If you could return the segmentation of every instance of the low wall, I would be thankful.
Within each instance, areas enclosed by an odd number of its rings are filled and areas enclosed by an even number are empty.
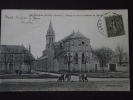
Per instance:
[[[117,71],[128,72],[129,72],[129,68],[130,70],[129,66],[117,66]]]

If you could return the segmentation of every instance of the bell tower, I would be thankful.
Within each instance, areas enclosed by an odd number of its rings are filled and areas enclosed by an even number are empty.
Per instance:
[[[51,43],[55,42],[55,34],[52,26],[51,19],[50,21],[49,28],[48,28],[46,36],[46,48],[48,48],[50,44],[53,44]]]

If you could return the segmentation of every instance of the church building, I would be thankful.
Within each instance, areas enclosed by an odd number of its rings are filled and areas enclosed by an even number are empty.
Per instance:
[[[79,30],[76,32],[73,31],[73,32],[64,38],[60,40],[57,42],[55,42],[55,33],[53,28],[52,25],[51,20],[49,26],[49,27],[47,31],[46,38],[46,48],[42,53],[44,54],[39,58],[37,60],[37,70],[43,71],[56,72],[60,71],[67,72],[95,72],[100,71],[100,66],[98,58],[92,53],[92,49],[90,45],[90,39],[84,36]]]

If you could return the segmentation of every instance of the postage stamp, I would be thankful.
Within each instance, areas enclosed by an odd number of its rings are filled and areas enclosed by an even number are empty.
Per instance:
[[[103,34],[105,36],[109,37],[113,37],[118,36],[125,35],[124,27],[123,22],[122,15],[119,15],[115,13],[109,13],[111,12],[107,13],[106,13],[99,18],[98,23],[98,28],[101,34]]]
[[[117,15],[115,16],[105,17],[107,30],[108,36],[109,37],[117,36],[124,35],[125,34],[123,24],[122,15]]]

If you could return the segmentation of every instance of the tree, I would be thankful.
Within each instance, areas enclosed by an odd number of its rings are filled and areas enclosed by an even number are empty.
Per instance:
[[[122,60],[124,56],[124,50],[122,46],[118,45],[115,49],[115,52],[118,59],[120,66],[122,64]]]
[[[104,68],[111,59],[113,54],[113,52],[110,48],[106,47],[102,47],[102,48],[95,50],[92,51],[92,53],[96,55],[98,58],[100,63],[100,67],[102,67],[104,73]]]
[[[90,60],[89,56],[87,57],[86,55],[85,60],[85,70],[87,73],[87,69],[86,65],[89,61]]]
[[[30,56],[32,55],[25,55],[24,58],[24,63],[29,64],[30,70],[29,68],[28,73],[31,73],[31,65],[34,61],[34,59]]]

